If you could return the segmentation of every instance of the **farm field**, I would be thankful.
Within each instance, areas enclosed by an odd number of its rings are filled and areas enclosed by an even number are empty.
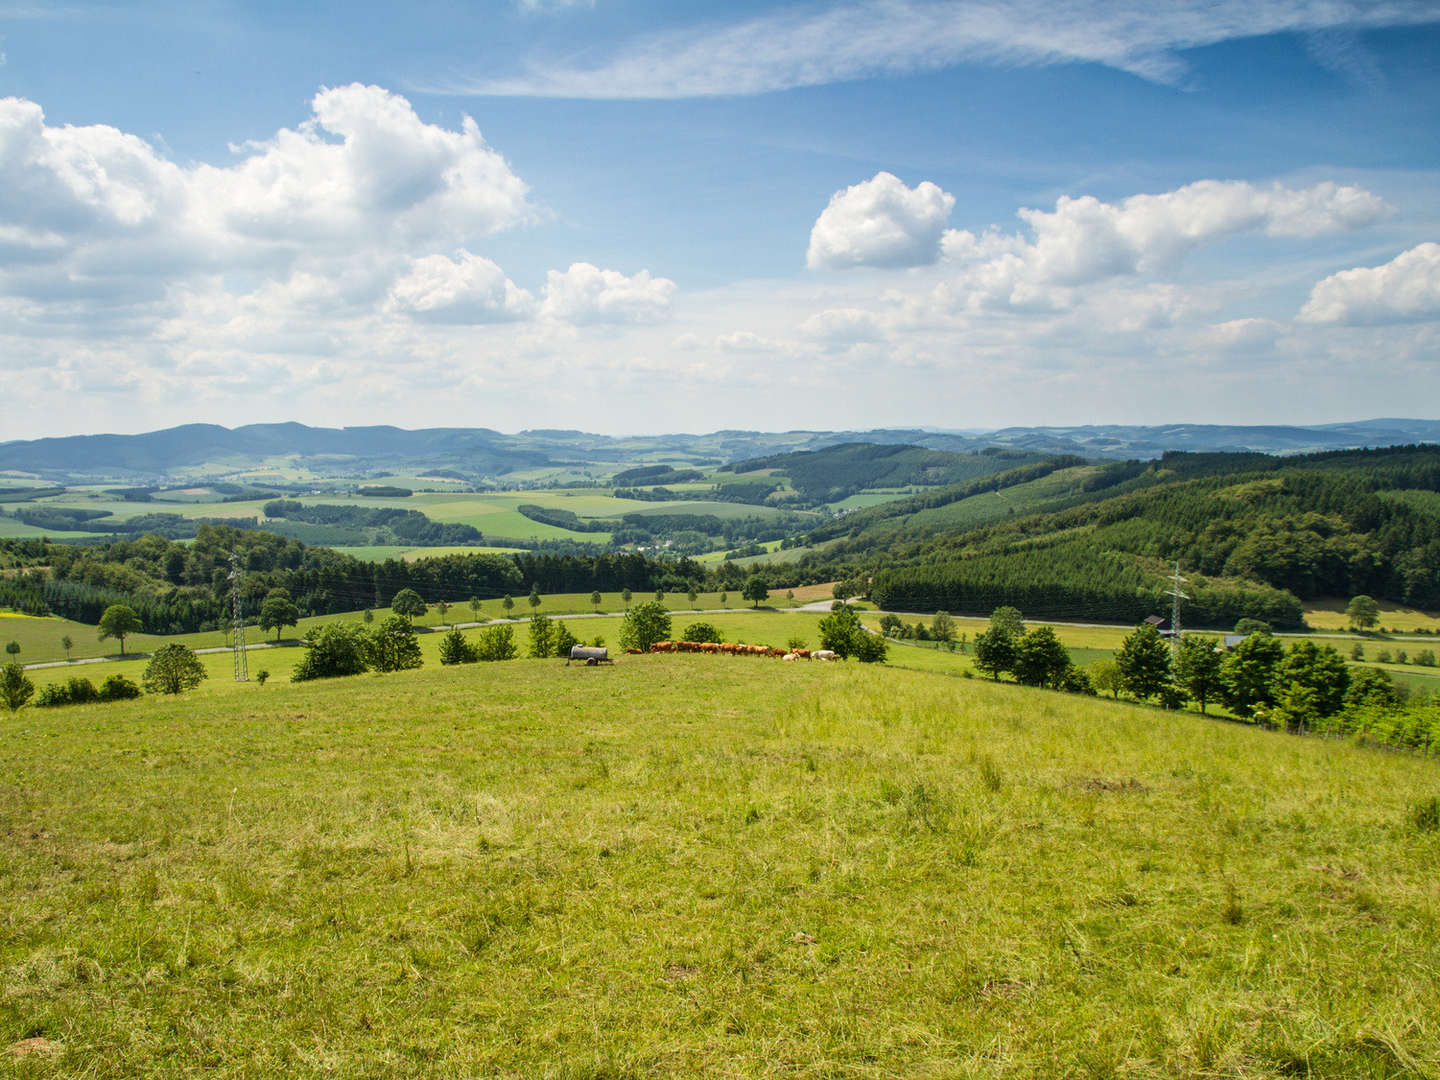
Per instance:
[[[394,559],[410,562],[425,558],[436,558],[453,554],[507,554],[520,553],[526,549],[488,546],[458,546],[412,547],[400,545],[347,546],[333,544],[332,549],[365,561],[378,562]]]
[[[1129,706],[887,668],[648,656],[598,668],[526,661],[308,684],[230,687],[228,693],[24,713],[1,720],[0,769],[22,781],[0,787],[0,1046],[38,1038],[47,1052],[6,1061],[20,1075],[363,1076],[571,1076],[1419,1076],[1440,1053],[1440,934],[1433,871],[1440,839],[1414,811],[1440,788],[1434,762]]]
[[[1440,616],[1415,609],[1397,605],[1384,601],[1377,601],[1380,612],[1379,626],[1404,633],[1420,630],[1440,633]],[[1316,630],[1337,631],[1350,631],[1350,622],[1344,612],[1348,604],[1347,598],[1321,601],[1313,601],[1305,604],[1304,615],[1306,623]]]

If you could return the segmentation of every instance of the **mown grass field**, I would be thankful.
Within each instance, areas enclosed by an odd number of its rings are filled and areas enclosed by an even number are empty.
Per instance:
[[[0,725],[0,1048],[2,1070],[20,1076],[975,1077],[1388,1077],[1433,1075],[1440,1052],[1439,834],[1418,824],[1413,808],[1440,791],[1434,762],[1156,711],[901,670],[648,656],[598,668],[529,661],[266,688],[252,693],[27,712]]]

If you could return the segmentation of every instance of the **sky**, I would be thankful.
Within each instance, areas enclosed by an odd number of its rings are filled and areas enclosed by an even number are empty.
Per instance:
[[[687,3],[617,0],[84,3],[0,0],[0,441],[103,431],[136,432],[194,422],[584,429],[603,433],[1135,423],[1307,424],[1390,416],[1436,418],[1440,380],[1440,0],[836,0]]]

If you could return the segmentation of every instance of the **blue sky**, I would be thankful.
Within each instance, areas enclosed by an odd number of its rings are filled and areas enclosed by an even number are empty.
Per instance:
[[[583,428],[611,432],[763,428],[1185,422],[1292,423],[1434,413],[1440,348],[1440,3],[1322,3],[981,3],[922,0],[688,5],[620,0],[413,4],[56,4],[0,2],[0,367],[11,403],[0,438],[146,429],[193,421]]]

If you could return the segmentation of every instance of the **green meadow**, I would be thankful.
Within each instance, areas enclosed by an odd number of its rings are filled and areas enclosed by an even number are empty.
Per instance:
[[[411,1077],[1427,1077],[1440,1061],[1440,895],[1435,882],[1440,836],[1429,813],[1440,788],[1435,762],[1146,708],[886,667],[650,655],[595,668],[538,660],[298,684],[277,682],[119,704],[23,711],[0,726],[0,1048],[0,1071],[14,1076]]]

